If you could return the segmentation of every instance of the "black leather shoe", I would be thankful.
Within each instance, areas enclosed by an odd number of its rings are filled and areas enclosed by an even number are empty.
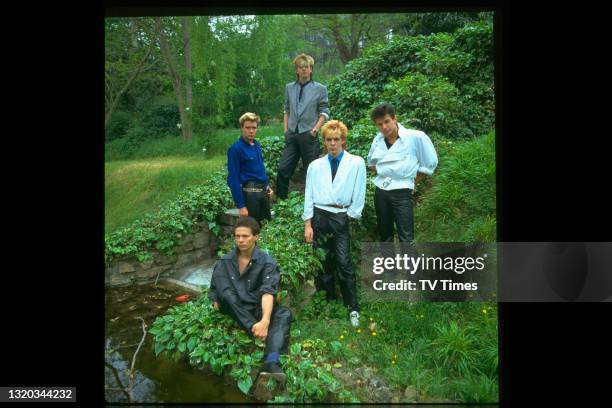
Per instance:
[[[270,362],[268,363],[264,363],[259,374],[262,377],[273,378],[278,381],[283,382],[286,380],[286,376],[282,369],[277,362]]]

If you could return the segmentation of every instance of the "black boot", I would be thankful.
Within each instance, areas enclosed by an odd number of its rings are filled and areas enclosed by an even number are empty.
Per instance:
[[[263,364],[259,374],[262,378],[266,377],[269,378],[273,378],[280,382],[284,382],[286,380],[286,376],[282,369],[278,363],[279,362],[269,362]]]

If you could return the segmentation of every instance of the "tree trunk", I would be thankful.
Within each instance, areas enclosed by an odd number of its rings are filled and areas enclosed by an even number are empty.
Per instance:
[[[137,67],[133,72],[124,85],[117,94],[109,96],[110,105],[107,110],[105,114],[105,129],[106,129],[115,110],[117,106],[118,102],[120,98],[127,90],[136,77],[140,73],[145,62],[148,58],[151,53],[153,47],[150,46],[146,54],[139,63]]]
[[[160,49],[163,56],[166,61],[168,70],[175,93],[179,110],[181,123],[181,130],[184,140],[189,142],[192,138],[191,126],[189,118],[187,114],[181,79],[178,73],[172,57],[166,37],[161,24],[161,18],[156,18],[156,24],[158,29],[160,42]]]
[[[185,84],[186,90],[186,101],[191,113],[193,96],[192,89],[192,84],[191,80],[192,76],[191,48],[190,43],[189,17],[182,17],[183,44],[184,50],[184,57],[186,72]]]

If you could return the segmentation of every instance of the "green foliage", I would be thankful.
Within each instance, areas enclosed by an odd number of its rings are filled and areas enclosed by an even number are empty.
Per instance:
[[[159,355],[164,352],[168,356],[182,356],[188,359],[190,364],[201,369],[208,367],[217,375],[229,374],[236,382],[241,391],[248,393],[253,381],[253,377],[263,356],[264,342],[260,340],[250,338],[243,330],[238,327],[232,319],[212,308],[206,296],[206,290],[197,301],[188,303],[170,308],[165,315],[157,318],[149,332],[155,336],[154,348],[155,354]]]
[[[140,121],[148,138],[157,138],[171,135],[180,136],[181,132],[177,126],[181,121],[178,107],[175,101],[169,98],[165,98],[155,102],[155,103],[143,112],[142,111]]]
[[[441,160],[432,187],[415,209],[415,239],[419,242],[492,242],[496,241],[496,231],[495,136],[492,131],[487,134],[467,142],[459,144],[445,160]]]
[[[457,88],[444,77],[429,78],[420,73],[410,73],[398,80],[392,81],[389,87],[383,92],[381,102],[386,101],[392,103],[398,112],[402,112],[415,123],[413,127],[428,134],[438,133],[451,138],[474,136],[468,126],[470,122],[462,119],[464,107]]]
[[[466,106],[468,117],[462,116],[463,128],[473,126],[477,128],[476,134],[480,134],[483,128],[490,128],[493,118],[493,71],[492,24],[489,20],[470,24],[451,34],[441,33],[424,36],[394,37],[390,42],[373,44],[364,50],[363,56],[354,60],[347,64],[343,73],[330,82],[328,86],[332,115],[350,126],[369,114],[369,110],[383,98],[398,94],[405,104],[410,103],[407,99],[428,98],[427,92],[434,92],[431,108],[440,109],[428,113],[428,118],[436,118],[439,114],[453,115],[443,110],[450,107],[454,113],[462,103]],[[410,90],[400,91],[401,86],[411,86]],[[413,76],[418,73],[424,76],[428,79]],[[395,87],[395,91],[389,91],[383,96],[390,87]],[[401,78],[419,78],[410,80]],[[474,119],[479,122],[472,125]]]
[[[113,141],[122,138],[126,134],[133,120],[131,115],[127,112],[121,111],[116,111],[112,117],[108,126],[105,130],[105,138],[107,142]]]
[[[218,171],[204,184],[190,187],[180,194],[173,200],[161,206],[159,212],[146,215],[125,227],[105,235],[105,257],[107,264],[119,256],[135,256],[140,260],[151,259],[148,251],[154,248],[163,253],[168,255],[172,254],[172,250],[177,244],[182,234],[188,233],[199,223],[205,223],[215,234],[219,234],[219,227],[216,223],[216,217],[231,204],[231,195],[225,181],[225,171]]]
[[[186,358],[192,366],[202,369],[209,368],[216,375],[228,374],[244,394],[248,393],[261,363],[265,345],[263,341],[251,338],[230,318],[211,307],[205,290],[201,297],[194,301],[170,308],[165,315],[157,318],[149,331],[155,337],[154,350],[156,355],[164,354],[173,358]],[[328,343],[316,337],[292,342],[289,355],[280,357],[287,376],[287,384],[285,393],[276,397],[275,402],[308,402],[328,400],[344,402],[359,402],[335,377],[331,371],[332,367],[342,366],[337,361],[339,354],[338,342]],[[299,337],[299,333],[293,331],[293,337]]]
[[[320,260],[313,253],[312,246],[304,242],[303,236],[304,230],[304,223],[301,218],[304,206],[304,196],[296,192],[291,192],[286,200],[281,201],[273,207],[275,214],[275,219],[266,224],[261,233],[259,242],[262,249],[270,254],[277,262],[282,272],[281,277],[281,288],[286,289],[294,298],[302,289],[305,281],[314,277],[322,268]]]

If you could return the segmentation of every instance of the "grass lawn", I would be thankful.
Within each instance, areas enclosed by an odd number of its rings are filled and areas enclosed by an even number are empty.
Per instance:
[[[107,233],[126,225],[148,212],[156,211],[159,205],[165,201],[173,198],[186,187],[202,183],[215,171],[222,167],[225,162],[225,156],[218,155],[208,159],[196,156],[188,157],[168,157],[106,162],[105,167],[105,232]]]
[[[238,127],[216,130],[211,137],[214,142],[209,143],[205,154],[197,140],[187,145],[177,137],[148,140],[129,155],[121,151],[120,140],[106,144],[107,160],[105,164],[105,232],[109,233],[118,228],[126,225],[149,212],[156,211],[161,203],[174,197],[186,187],[204,182],[210,174],[222,167],[226,161],[226,150],[241,135]],[[282,125],[261,126],[257,135],[282,135]],[[109,160],[114,157],[125,158],[121,160]]]

